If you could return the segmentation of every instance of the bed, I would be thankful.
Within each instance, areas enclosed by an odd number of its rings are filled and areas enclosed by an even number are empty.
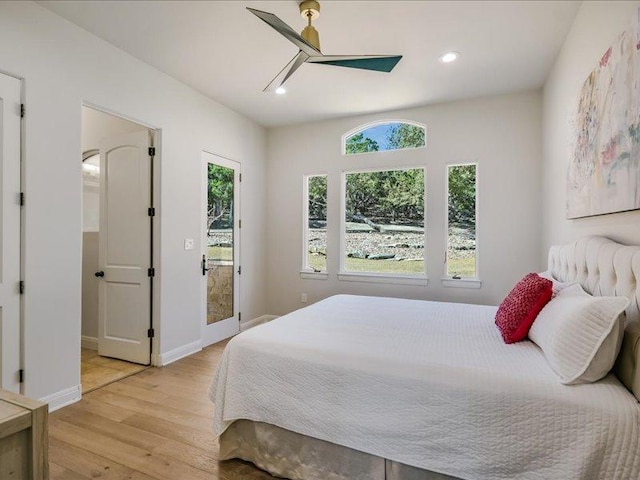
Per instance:
[[[640,247],[627,247],[601,237],[587,237],[569,245],[549,249],[549,269],[558,280],[579,282],[593,296],[627,296],[631,301],[626,311],[626,329],[615,371],[596,383],[562,386],[539,348],[529,341],[506,346],[493,322],[497,307],[386,298],[338,295],[242,333],[227,344],[209,393],[215,405],[214,433],[220,437],[220,459],[242,458],[278,476],[294,479],[352,480],[503,479],[640,479],[640,351],[640,285]]]

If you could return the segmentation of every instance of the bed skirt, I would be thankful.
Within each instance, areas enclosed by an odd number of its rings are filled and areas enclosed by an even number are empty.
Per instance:
[[[250,462],[273,475],[293,480],[461,480],[453,477],[417,468],[321,440],[296,433],[266,423],[238,420],[228,427],[220,437],[220,460],[227,460],[237,458]]]

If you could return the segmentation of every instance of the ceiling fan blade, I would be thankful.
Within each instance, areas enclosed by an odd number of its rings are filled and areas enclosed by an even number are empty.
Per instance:
[[[279,73],[267,86],[263,91],[267,92],[275,90],[284,84],[289,77],[303,64],[309,59],[309,55],[302,51],[300,51]]]
[[[309,56],[322,54],[321,52],[308,42],[278,17],[274,14],[246,7],[249,11],[265,22],[290,41],[295,44],[298,48]]]
[[[311,63],[317,63],[345,67],[385,72],[390,73],[403,56],[401,55],[392,56],[374,55],[356,56],[342,55],[325,55],[321,56],[311,56],[307,61]]]

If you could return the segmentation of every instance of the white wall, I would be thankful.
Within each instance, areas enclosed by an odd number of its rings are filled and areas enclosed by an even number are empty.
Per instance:
[[[282,314],[300,307],[301,292],[307,292],[310,303],[339,292],[491,304],[498,304],[515,282],[525,274],[541,268],[540,228],[541,100],[541,92],[537,91],[471,100],[386,113],[273,129],[268,132],[268,285],[269,313]],[[429,282],[428,287],[339,281],[336,275],[339,267],[340,185],[342,170],[372,167],[404,167],[426,165],[427,173],[427,271]],[[476,161],[479,165],[479,271],[483,287],[478,290],[442,287],[440,280],[444,273],[446,203],[445,192],[446,164]],[[302,264],[302,196],[303,174],[328,173],[328,280],[301,279],[299,274]],[[341,138],[344,133],[362,124],[383,119],[405,119],[427,124],[427,148],[346,156],[341,155]]]
[[[632,15],[637,12],[640,2],[589,1],[582,4],[561,51],[545,84],[543,95],[543,157],[543,224],[542,253],[546,260],[546,252],[550,245],[567,243],[585,235],[595,234],[607,236],[623,243],[640,245],[640,211],[621,213],[571,220],[566,220],[566,178],[570,149],[571,127],[570,121],[583,83],[606,50],[631,23]]]
[[[82,236],[83,240],[82,245],[82,308],[81,313],[82,319],[81,334],[88,337],[97,338],[99,333],[98,316],[98,303],[99,279],[95,277],[95,273],[98,269],[98,232],[94,231],[84,231]]]
[[[31,2],[0,2],[0,69],[24,78],[26,107],[25,180],[26,195],[24,316],[26,395],[39,398],[76,388],[80,384],[81,252],[81,106],[83,101],[98,105],[132,119],[161,129],[157,162],[159,169],[158,213],[161,255],[157,264],[160,299],[156,314],[162,340],[153,352],[165,353],[200,340],[200,284],[199,261],[201,209],[201,150],[208,150],[241,162],[243,170],[242,313],[251,319],[265,313],[265,246],[262,240],[266,233],[265,144],[266,136],[263,128]],[[184,237],[196,238],[196,250],[183,251]]]
[[[146,127],[117,116],[105,113],[96,109],[84,106],[81,110],[81,126],[82,130],[81,139],[81,148],[83,152],[88,150],[99,149],[101,141],[105,138],[139,131],[145,129]]]
[[[99,232],[99,186],[97,178],[88,178],[83,175],[82,196],[82,220],[83,232]]]

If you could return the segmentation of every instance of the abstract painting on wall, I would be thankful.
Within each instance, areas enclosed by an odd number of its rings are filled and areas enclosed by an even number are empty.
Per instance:
[[[608,48],[584,83],[578,101],[575,119],[573,143],[567,178],[567,219],[640,209],[640,9],[637,10],[630,28],[623,32],[612,46]]]

